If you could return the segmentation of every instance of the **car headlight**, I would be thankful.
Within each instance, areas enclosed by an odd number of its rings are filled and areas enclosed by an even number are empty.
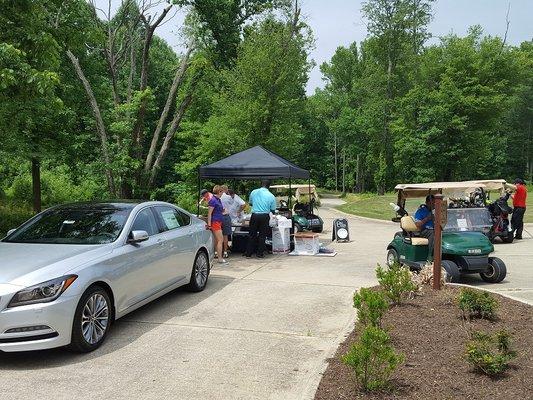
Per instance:
[[[8,307],[14,307],[38,303],[44,303],[53,301],[59,297],[76,279],[78,275],[68,275],[32,286],[24,289],[16,293],[9,303]]]

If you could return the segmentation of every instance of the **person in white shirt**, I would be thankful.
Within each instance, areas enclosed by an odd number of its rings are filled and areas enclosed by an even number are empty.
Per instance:
[[[224,210],[223,230],[224,240],[224,257],[227,257],[227,253],[229,245],[229,239],[232,234],[232,226],[233,222],[239,219],[245,206],[245,202],[232,190],[225,185],[222,186],[223,192],[221,196],[221,200]]]
[[[228,190],[222,195],[221,199],[223,206],[226,210],[232,221],[237,220],[242,216],[242,213],[245,207],[245,201],[232,190],[228,188]]]

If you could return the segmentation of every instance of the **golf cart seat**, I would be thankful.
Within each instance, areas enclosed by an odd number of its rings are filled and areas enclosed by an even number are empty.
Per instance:
[[[429,243],[427,238],[417,237],[416,233],[420,231],[416,225],[414,219],[410,216],[403,216],[400,221],[400,225],[404,233],[404,240],[414,246],[423,246]]]

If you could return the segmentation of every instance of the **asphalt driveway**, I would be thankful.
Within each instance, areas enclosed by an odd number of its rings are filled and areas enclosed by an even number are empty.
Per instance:
[[[377,262],[384,261],[385,246],[397,229],[395,224],[349,217],[352,243],[330,245],[340,253],[334,258],[272,256],[261,260],[247,260],[235,255],[229,266],[213,269],[208,286],[204,292],[197,294],[175,291],[118,321],[103,347],[89,355],[78,355],[59,350],[14,354],[0,354],[0,391],[2,399],[40,399],[51,396],[55,399],[87,398],[128,399],[312,399],[327,359],[352,326],[355,314],[351,306],[353,293],[357,288],[375,284],[374,270]],[[497,245],[497,253],[508,263],[508,278],[495,289],[533,302],[533,240],[528,239],[521,242]],[[322,213],[329,228],[335,215],[339,213],[324,209]],[[468,281],[475,285],[484,285],[480,279],[473,278]],[[329,242],[330,229],[322,235],[323,242]],[[337,200],[326,200],[326,206],[332,206]]]

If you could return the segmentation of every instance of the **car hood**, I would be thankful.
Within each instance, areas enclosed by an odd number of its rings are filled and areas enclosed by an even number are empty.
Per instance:
[[[0,284],[10,284],[20,286],[26,286],[59,277],[76,267],[98,258],[112,251],[112,246],[108,245],[73,245],[51,244],[13,243],[0,242]]]

